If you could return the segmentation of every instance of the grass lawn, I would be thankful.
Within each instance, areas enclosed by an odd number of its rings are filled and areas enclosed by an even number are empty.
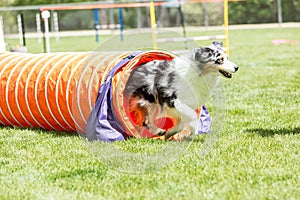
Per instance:
[[[186,147],[184,151],[173,160],[156,160],[146,163],[154,166],[154,170],[140,171],[143,173],[130,173],[115,169],[117,156],[114,161],[100,159],[96,155],[108,155],[114,152],[97,152],[81,138],[77,135],[51,131],[33,130],[5,127],[0,127],[0,199],[160,199],[300,199],[300,86],[300,71],[299,60],[300,45],[282,44],[277,46],[272,44],[272,40],[279,39],[300,40],[299,28],[281,29],[235,30],[230,31],[230,59],[240,66],[239,72],[230,80],[224,80],[226,99],[226,111],[225,122],[222,126],[218,139],[211,152],[204,156],[199,156],[199,150],[204,146],[203,142],[207,136],[201,136],[197,138]],[[173,159],[179,145],[173,148],[171,143],[155,141],[148,139],[137,140],[133,139],[114,145],[119,149],[127,153],[143,152],[147,155],[165,148],[164,156],[170,154]],[[74,38],[61,38],[60,43],[56,44],[52,40],[52,51],[90,51],[97,47],[93,37],[86,37]],[[28,47],[31,52],[39,52],[43,50],[33,39],[28,41]],[[124,164],[126,169],[133,169],[138,172],[140,165],[125,166],[127,163],[135,163],[130,157]],[[8,40],[9,45],[16,40]],[[167,165],[161,165],[164,161]]]

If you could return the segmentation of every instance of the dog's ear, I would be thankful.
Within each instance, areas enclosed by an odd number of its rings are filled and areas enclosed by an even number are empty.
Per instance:
[[[194,50],[194,60],[197,61],[203,62],[203,61],[207,62],[208,60],[206,59],[210,59],[210,58],[213,54],[214,50],[212,48],[208,47],[200,47],[195,49]]]
[[[169,61],[165,60],[161,62],[160,62],[159,66],[161,70],[166,70],[169,66]]]
[[[212,44],[214,46],[218,49],[222,49],[223,43],[219,41],[213,41]]]
[[[196,48],[194,50],[194,59],[196,60],[200,60],[201,57],[203,52],[204,52],[204,48],[200,47]]]

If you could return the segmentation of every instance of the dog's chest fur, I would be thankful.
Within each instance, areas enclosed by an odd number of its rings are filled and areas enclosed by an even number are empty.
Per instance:
[[[191,58],[190,59],[190,54],[178,57],[177,57],[172,60],[172,66],[176,74],[176,79],[174,82],[177,92],[177,96],[180,102],[188,106],[192,109],[195,109],[204,104],[210,96],[211,91],[213,90],[220,77],[214,75],[209,73],[203,73],[201,64],[200,66],[198,62],[193,62]]]

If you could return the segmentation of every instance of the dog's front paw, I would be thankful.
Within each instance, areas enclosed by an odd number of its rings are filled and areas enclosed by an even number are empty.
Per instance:
[[[157,140],[161,140],[165,141],[167,139],[166,136],[167,131],[163,129],[157,128],[155,132],[155,136],[152,138]]]
[[[163,129],[157,128],[156,132],[155,130],[155,135],[162,136],[164,136],[167,132],[167,131]]]
[[[190,128],[188,125],[186,125],[183,130],[182,130],[169,138],[169,140],[182,141],[186,139],[192,135]]]

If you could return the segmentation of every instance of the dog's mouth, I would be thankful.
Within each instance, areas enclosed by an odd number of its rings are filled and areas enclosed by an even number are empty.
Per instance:
[[[232,74],[223,70],[219,70],[219,71],[224,77],[228,78],[232,78]]]

